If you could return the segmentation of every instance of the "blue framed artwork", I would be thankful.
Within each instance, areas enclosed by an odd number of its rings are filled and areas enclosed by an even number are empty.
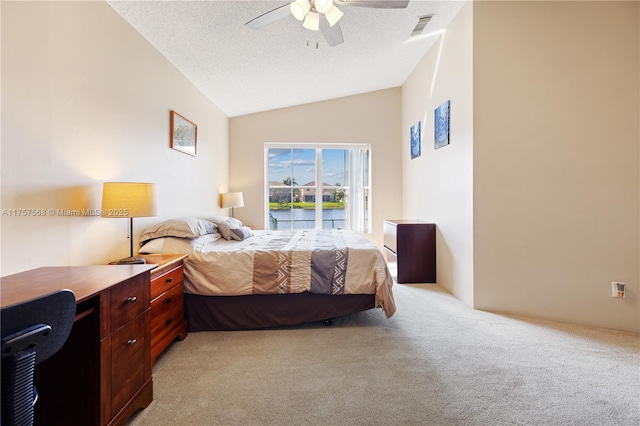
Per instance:
[[[410,134],[410,143],[411,159],[415,158],[421,155],[421,123],[419,120],[416,124],[411,127]]]
[[[449,144],[450,140],[450,100],[447,101],[435,109],[434,128],[435,128],[434,141],[434,149],[440,148]]]

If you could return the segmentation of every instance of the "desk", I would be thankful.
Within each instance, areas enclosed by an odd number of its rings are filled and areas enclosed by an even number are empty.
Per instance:
[[[40,398],[35,406],[35,425],[123,425],[135,411],[149,405],[153,398],[150,353],[150,272],[157,264],[143,265],[44,267],[0,278],[0,306],[5,307],[62,289],[69,289],[75,293],[77,307],[75,322],[68,340],[58,353],[36,366],[35,383]]]

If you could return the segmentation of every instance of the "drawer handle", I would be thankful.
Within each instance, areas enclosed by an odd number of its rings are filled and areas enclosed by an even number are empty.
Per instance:
[[[137,299],[137,297],[135,296],[131,296],[133,297],[128,297],[126,300],[127,303],[132,303],[136,301]]]
[[[135,339],[130,339],[127,341],[127,345],[130,346],[132,346],[136,344],[137,342],[137,340]]]
[[[172,277],[168,277],[170,278],[167,278],[166,282],[169,283],[173,282],[172,281]]]
[[[165,298],[165,303],[169,304],[170,303],[172,302],[172,298],[167,298],[166,300]]]
[[[166,322],[166,325],[170,325],[172,323],[172,319],[168,319]]]

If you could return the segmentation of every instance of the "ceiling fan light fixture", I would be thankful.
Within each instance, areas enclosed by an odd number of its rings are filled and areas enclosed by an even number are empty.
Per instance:
[[[319,19],[320,15],[318,13],[314,12],[309,12],[308,14],[307,12],[305,19],[303,23],[303,27],[309,29],[309,30],[318,31],[319,29]]]
[[[315,6],[316,11],[321,14],[326,14],[332,8],[334,4],[333,0],[315,0],[314,4]]]
[[[290,8],[291,12],[296,19],[302,21],[305,17],[309,11],[311,7],[309,0],[296,0],[290,3]]]
[[[326,17],[330,25],[330,26],[334,26],[341,18],[343,16],[343,12],[341,11],[334,5],[326,14],[325,12],[325,17]]]

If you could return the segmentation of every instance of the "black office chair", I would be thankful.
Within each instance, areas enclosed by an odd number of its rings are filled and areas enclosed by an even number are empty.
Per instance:
[[[63,290],[1,309],[0,316],[2,361],[1,384],[1,426],[29,426],[33,424],[34,406],[37,400],[37,392],[33,383],[35,366],[55,354],[63,345],[69,336],[74,320],[76,309],[75,295],[69,290]]]

